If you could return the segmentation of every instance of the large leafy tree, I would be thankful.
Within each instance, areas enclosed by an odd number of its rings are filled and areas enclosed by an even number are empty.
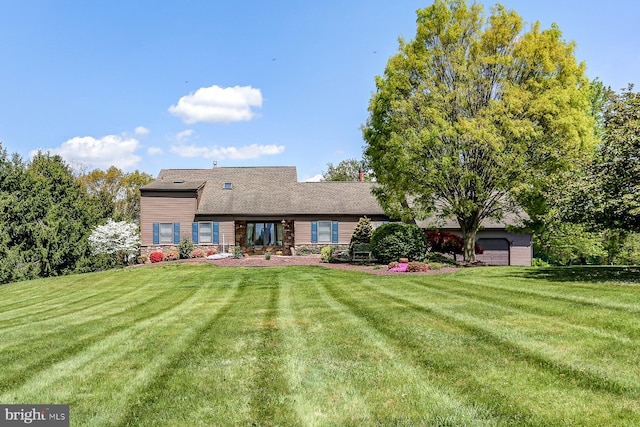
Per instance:
[[[70,169],[60,157],[38,152],[27,164],[15,155],[10,162],[3,151],[0,167],[2,177],[0,181],[0,210],[2,215],[0,233],[0,283],[17,280],[60,275],[77,271],[79,263],[88,257],[90,253],[87,237],[97,218],[82,189],[77,183]]]
[[[594,165],[594,173],[589,181],[596,186],[590,195],[595,201],[593,220],[598,224],[608,228],[632,231],[640,231],[640,93],[634,91],[631,84],[627,89],[617,93],[611,93],[605,106],[603,115],[604,123],[602,139]]]
[[[378,199],[389,214],[405,219],[426,215],[436,208],[439,215],[456,217],[463,235],[465,260],[474,261],[475,236],[482,220],[490,217],[499,218],[515,198],[532,201],[531,206],[535,206],[535,196],[542,194],[555,174],[572,166],[574,161],[590,149],[594,141],[594,121],[590,112],[589,83],[584,74],[584,65],[576,62],[573,43],[565,42],[558,27],[554,25],[543,31],[536,22],[526,32],[521,17],[499,5],[492,8],[489,17],[484,16],[483,6],[459,0],[436,0],[432,6],[418,11],[416,38],[409,41],[400,40],[399,53],[389,59],[383,76],[375,78],[377,89],[369,104],[370,115],[364,128],[365,156],[380,186],[377,192]]]
[[[364,174],[363,178],[368,181],[370,178],[370,171],[368,171],[363,161],[359,161],[355,159],[348,159],[339,162],[335,167],[331,162],[327,164],[327,171],[323,173],[323,181],[359,181],[361,172]]]
[[[117,221],[138,221],[140,212],[140,195],[139,188],[153,181],[153,177],[149,174],[137,171],[126,173],[113,166],[104,171],[99,169],[81,175],[78,180],[85,188],[87,193],[94,204],[102,209],[101,216],[105,218],[112,218]]]

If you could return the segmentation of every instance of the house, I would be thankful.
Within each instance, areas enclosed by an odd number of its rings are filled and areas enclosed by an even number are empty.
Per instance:
[[[242,252],[248,254],[262,254],[269,252],[291,255],[306,248],[318,248],[326,245],[347,246],[360,217],[367,216],[375,227],[389,220],[371,191],[375,183],[362,181],[350,182],[298,182],[296,167],[215,167],[210,169],[162,169],[155,181],[141,188],[140,220],[142,253],[147,255],[151,252],[174,248],[185,238],[192,240],[197,247],[205,249],[214,248],[219,251],[232,252],[234,247],[240,247]],[[512,265],[531,265],[530,244],[531,236],[522,237],[505,232],[504,225],[495,229],[485,229],[479,236],[487,247],[494,243],[496,262],[503,263],[505,259]],[[517,249],[529,241],[529,254],[528,263],[524,252]],[[493,255],[494,248],[484,252]],[[505,249],[506,241],[510,246]]]
[[[268,251],[289,255],[302,248],[330,245],[347,246],[360,217],[367,216],[374,226],[389,220],[371,192],[372,182],[298,182],[296,167],[215,167],[211,169],[162,169],[154,182],[141,188],[141,241],[143,255],[177,245],[183,238],[190,238],[198,247],[207,248],[213,247],[220,251],[233,251],[233,246],[239,246],[244,254],[262,254]]]

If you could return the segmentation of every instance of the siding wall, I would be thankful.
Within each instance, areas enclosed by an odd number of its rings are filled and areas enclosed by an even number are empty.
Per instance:
[[[168,223],[180,222],[180,233],[182,238],[186,235],[191,238],[191,225],[194,220],[197,204],[197,200],[194,192],[192,197],[186,197],[179,194],[173,196],[159,197],[141,197],[141,215],[140,213],[141,243],[142,246],[149,246],[153,245],[153,222],[166,222]]]
[[[477,233],[477,239],[484,238],[505,238],[510,242],[509,255],[509,265],[516,266],[531,266],[533,250],[532,238],[531,234],[525,234],[511,233],[504,231],[482,230]]]
[[[318,245],[322,246],[327,245],[336,245],[336,243],[327,242],[329,243],[311,243],[311,225],[312,221],[304,220],[297,220],[294,225],[295,231],[295,246],[303,246]],[[341,219],[333,219],[333,221],[338,221],[338,241],[337,245],[349,245],[353,232],[358,222],[358,219],[355,220],[351,219]],[[331,219],[318,219],[318,221],[327,221]]]

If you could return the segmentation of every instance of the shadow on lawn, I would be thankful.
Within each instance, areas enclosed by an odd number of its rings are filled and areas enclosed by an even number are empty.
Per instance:
[[[640,283],[640,266],[621,267],[615,266],[570,266],[568,267],[557,267],[537,268],[522,270],[514,274],[520,277],[559,282],[592,282],[597,283],[610,282],[633,283]]]

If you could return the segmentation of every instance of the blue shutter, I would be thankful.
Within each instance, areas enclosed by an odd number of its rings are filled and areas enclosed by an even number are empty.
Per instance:
[[[215,222],[213,224],[213,244],[219,244],[219,223]]]
[[[198,224],[197,222],[193,222],[192,225],[192,240],[194,244],[198,244],[199,240],[198,239]]]
[[[332,243],[338,243],[339,238],[338,229],[338,221],[333,221],[332,224]]]
[[[311,221],[311,242],[313,243],[317,243],[318,241],[318,226],[317,221],[313,221],[312,223]]]
[[[159,243],[160,238],[159,237],[159,230],[160,224],[156,222],[154,223],[153,224],[153,243],[154,245],[158,245],[160,242]]]
[[[174,244],[179,244],[180,242],[180,223],[176,222],[175,224],[174,222],[174,237],[173,235]]]

